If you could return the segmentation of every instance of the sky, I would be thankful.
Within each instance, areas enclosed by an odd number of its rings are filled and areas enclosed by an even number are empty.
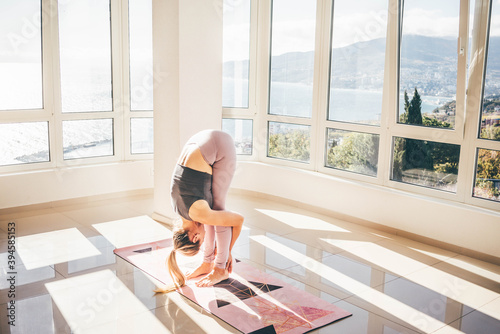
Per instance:
[[[333,42],[335,47],[345,46],[361,40],[368,40],[385,36],[388,0],[335,0],[334,17],[335,32]],[[316,0],[274,0],[274,19],[273,28],[274,36],[281,41],[273,46],[273,54],[280,54],[291,51],[311,51],[314,47],[314,41],[316,6]],[[40,18],[40,0],[0,0],[0,61],[2,54],[29,50],[39,48]],[[405,0],[405,32],[437,37],[457,37],[458,21],[458,5],[461,0]],[[92,7],[107,2],[102,0],[79,1],[75,0],[60,0],[60,10],[76,14],[71,16],[68,22],[62,22],[67,29],[72,29],[70,34],[74,40],[78,40],[84,48],[95,46],[89,38],[91,36],[99,36],[104,28],[100,22],[107,22],[95,16],[110,15],[104,11],[92,12],[93,24],[89,23],[88,16],[82,14],[88,13],[88,8],[81,3],[90,2]],[[248,35],[248,16],[243,12],[249,8],[249,0],[223,0],[229,5],[225,7],[226,12],[236,13],[233,19],[229,18],[224,21],[232,26],[226,32],[226,38],[239,41],[232,51],[225,53],[225,60],[234,59],[242,59],[249,50],[243,45],[247,44],[247,38],[242,36]],[[500,37],[500,0],[494,0],[491,27],[491,35]]]
[[[334,0],[334,30],[333,47],[339,47],[346,46],[361,41],[365,41],[385,37],[387,25],[388,0]],[[273,35],[275,39],[280,39],[279,43],[273,43],[273,54],[280,54],[292,51],[309,51],[314,49],[315,0],[274,0],[273,25]],[[411,34],[418,34],[436,37],[458,37],[458,16],[459,0],[405,0],[405,11],[404,16],[405,32]],[[296,24],[299,19],[300,24]]]

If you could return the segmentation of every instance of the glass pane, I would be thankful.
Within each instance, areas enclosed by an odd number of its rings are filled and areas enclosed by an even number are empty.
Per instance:
[[[131,118],[131,154],[135,154],[154,153],[153,118]]]
[[[408,183],[450,192],[456,192],[460,149],[460,145],[442,143],[427,141],[395,137],[394,139],[393,164],[391,180]]]
[[[249,119],[222,119],[222,130],[230,134],[235,142],[236,150],[237,154],[242,155],[251,155],[253,146],[253,120]]]
[[[328,120],[360,123],[374,125],[380,125],[380,118],[382,107],[382,96],[384,72],[388,0],[336,0],[334,3],[333,20],[330,88]]]
[[[276,122],[269,122],[268,156],[271,157],[280,158],[302,162],[309,162],[310,158],[310,126]]]
[[[476,176],[473,196],[496,201],[500,201],[500,151],[483,149],[478,149],[477,156]]]
[[[459,12],[460,0],[425,1],[419,0],[404,0],[402,23],[402,32],[400,52],[399,122],[414,125],[449,128],[453,128],[455,124],[456,103],[457,57],[457,45],[459,26]]]
[[[272,33],[271,56],[269,114],[305,117],[311,118],[312,106],[315,36],[316,1],[306,0],[274,0],[272,11]]]
[[[129,0],[129,36],[130,58],[130,109],[135,111],[140,110],[153,110],[153,66],[152,43],[152,0]]]
[[[223,106],[233,108],[248,108],[249,82],[249,63],[250,41],[250,10],[251,0],[245,0],[235,1],[233,0],[224,0],[223,15]]]
[[[326,166],[334,168],[363,174],[373,176],[377,175],[379,145],[379,135],[366,133],[356,132],[334,129],[327,129],[327,151]]]
[[[27,109],[38,109],[43,108],[42,79],[41,0],[34,0],[12,1],[0,1],[0,110]]]
[[[50,161],[49,148],[49,141],[48,122],[28,122],[26,123],[14,123],[0,124],[0,166],[10,165]]]
[[[94,120],[85,120],[63,121],[63,141],[64,159],[71,159],[114,155],[113,154],[113,119],[96,119]]]
[[[500,3],[494,0],[491,4],[492,8],[488,45],[487,62],[485,77],[481,123],[480,138],[500,141],[500,84],[500,52],[497,51],[500,44],[500,31],[496,28],[500,23]]]
[[[60,57],[62,112],[112,111],[111,54],[110,29],[110,6],[109,1],[97,0],[79,0],[77,1],[67,1],[59,2],[59,35]]]

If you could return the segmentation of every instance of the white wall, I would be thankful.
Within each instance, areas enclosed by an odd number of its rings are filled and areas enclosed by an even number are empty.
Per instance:
[[[155,188],[155,218],[173,217],[170,201],[170,178],[182,145],[190,136],[203,129],[220,129],[222,113],[222,0],[153,0],[153,44],[154,66],[154,104]]]
[[[153,187],[153,180],[152,171],[153,163],[150,159],[141,161],[114,163],[47,169],[0,175],[0,209],[85,197],[144,189]]]
[[[239,162],[232,187],[288,199],[329,211],[336,215],[351,217],[354,222],[365,222],[379,224],[394,229],[404,231],[445,243],[464,248],[465,254],[469,250],[500,258],[500,212],[409,193],[385,187],[357,182],[308,171],[253,162]]]

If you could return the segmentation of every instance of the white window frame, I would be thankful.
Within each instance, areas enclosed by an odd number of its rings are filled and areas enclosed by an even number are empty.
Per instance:
[[[469,77],[468,94],[470,97],[467,102],[466,122],[471,126],[466,126],[464,147],[467,149],[467,154],[471,161],[468,163],[467,181],[464,186],[466,192],[471,195],[465,197],[466,203],[495,210],[500,210],[500,203],[494,201],[472,196],[476,172],[476,157],[478,148],[500,151],[500,141],[484,139],[480,139],[478,135],[480,127],[482,106],[483,102],[483,89],[485,78],[487,62],[486,57],[488,50],[488,44],[492,0],[476,0],[475,4],[472,46],[471,49],[471,55],[476,55],[476,61],[471,63]]]
[[[339,122],[327,120],[328,92],[330,75],[329,70],[333,0],[317,0],[313,94],[313,105],[311,119],[268,114],[271,25],[271,14],[272,0],[252,0],[251,18],[250,78],[249,106],[248,110],[235,108],[223,108],[223,118],[236,118],[253,119],[253,154],[249,156],[238,156],[239,160],[252,160],[282,166],[292,167],[319,172],[336,177],[344,178],[385,187],[393,191],[402,191],[454,202],[499,210],[500,206],[498,202],[472,197],[476,164],[476,149],[481,148],[500,150],[500,143],[477,138],[482,100],[482,87],[484,79],[484,57],[486,49],[490,6],[492,0],[460,0],[459,36],[457,42],[457,108],[454,129],[448,129],[410,125],[398,123],[400,10],[403,0],[388,0],[388,16],[386,42],[386,51],[381,122],[379,126]],[[460,153],[457,189],[455,193],[391,180],[393,141],[394,137],[399,137],[451,144],[460,145]],[[326,133],[328,128],[367,133],[379,135],[379,149],[378,172],[376,177],[356,173],[333,168],[326,166]],[[310,162],[306,163],[277,158],[268,157],[268,125],[270,121],[311,126],[311,141]],[[469,78],[467,78],[467,63],[469,32],[469,24],[474,24],[474,34],[471,54],[479,55],[469,67]],[[475,7],[474,22],[469,22],[469,14],[471,1]],[[472,93],[481,98],[473,102]]]
[[[153,159],[153,154],[131,154],[130,135],[130,118],[153,117],[153,111],[130,111],[129,62],[128,1],[110,0],[111,20],[111,51],[113,111],[63,113],[61,107],[60,55],[59,49],[58,12],[58,2],[49,0],[41,0],[42,26],[42,69],[43,91],[43,108],[39,109],[12,110],[0,111],[0,123],[43,122],[48,122],[50,161],[0,166],[0,173],[7,173],[69,167],[136,160],[149,160]],[[114,154],[109,156],[81,158],[64,160],[63,156],[62,127],[64,121],[73,120],[93,120],[96,119],[113,119],[113,148]]]
[[[250,31],[249,64],[248,108],[239,108],[223,107],[222,110],[223,119],[233,119],[252,120],[252,154],[244,154],[238,155],[238,160],[247,161],[258,160],[259,158],[257,154],[256,144],[259,140],[258,125],[256,121],[259,113],[259,107],[257,102],[259,97],[258,84],[261,81],[257,78],[259,71],[256,70],[258,57],[257,50],[257,43],[260,36],[261,30],[256,27],[260,27],[260,23],[257,19],[261,16],[260,11],[261,3],[257,0],[250,0]]]

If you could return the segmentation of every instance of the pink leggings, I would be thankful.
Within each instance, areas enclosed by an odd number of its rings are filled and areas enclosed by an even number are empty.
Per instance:
[[[233,140],[231,136],[225,132],[214,130],[204,130],[190,138],[187,144],[197,144],[203,157],[208,164],[212,166],[212,180],[213,210],[225,210],[225,203],[230,184],[235,171],[236,161],[236,152]],[[220,268],[225,268],[230,252],[230,245],[232,237],[232,227],[222,226],[204,225],[205,230],[204,249],[204,262],[211,263],[215,261],[215,267]],[[217,253],[214,252],[217,247]]]

